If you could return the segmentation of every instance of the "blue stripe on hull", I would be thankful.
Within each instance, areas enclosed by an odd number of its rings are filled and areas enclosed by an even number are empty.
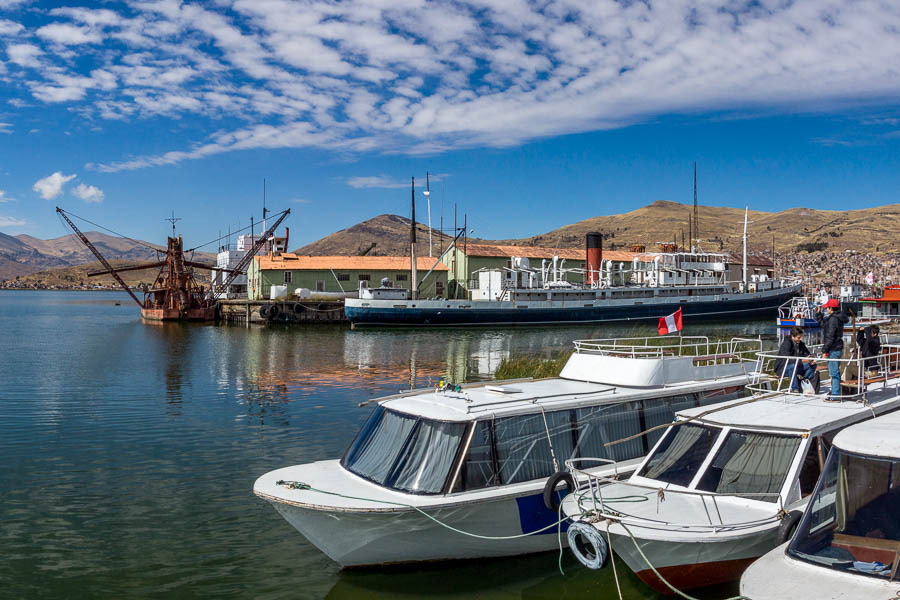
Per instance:
[[[684,318],[719,318],[729,316],[750,317],[771,315],[771,311],[795,295],[792,291],[766,298],[701,302],[621,306],[613,307],[603,306],[560,308],[467,308],[387,308],[345,306],[345,314],[353,325],[475,325],[577,323],[634,320],[654,320],[672,313],[681,306]]]

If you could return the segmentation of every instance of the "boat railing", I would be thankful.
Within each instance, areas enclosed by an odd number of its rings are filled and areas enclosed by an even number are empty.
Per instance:
[[[589,471],[575,465],[582,462],[614,462],[607,459],[591,458],[586,457],[569,459],[564,462],[567,471],[574,477],[577,496],[576,502],[583,513],[590,513],[592,517],[614,521],[645,528],[670,530],[674,528],[684,531],[696,530],[707,531],[735,530],[759,526],[780,520],[785,513],[782,495],[778,492],[746,493],[723,493],[671,488],[660,485],[652,485],[634,482],[630,479],[624,483],[631,488],[646,490],[648,498],[656,498],[657,502],[663,502],[671,495],[696,498],[703,508],[707,523],[689,523],[669,521],[641,516],[630,515],[624,512],[617,496],[611,496],[608,501],[604,500],[603,491],[610,485],[623,482],[614,476]],[[722,517],[719,501],[726,498],[731,499],[764,500],[768,498],[774,498],[772,513],[762,518],[731,522],[726,522]],[[587,506],[584,501],[585,492],[589,494]]]
[[[864,358],[854,342],[848,357],[832,358],[820,353],[821,345],[813,346],[810,356],[786,356],[771,352],[758,352],[759,366],[754,372],[746,389],[759,393],[781,393],[785,402],[792,396],[810,396],[804,392],[798,376],[803,362],[814,362],[816,371],[820,373],[820,387],[825,387],[831,378],[828,365],[837,363],[840,376],[841,393],[837,395],[828,393],[829,399],[833,401],[852,401],[867,404],[870,392],[892,388],[900,395],[900,344],[883,344],[878,355]],[[779,372],[774,369],[774,363],[781,359],[785,361]]]
[[[682,336],[669,338],[648,336],[643,337],[578,340],[573,342],[576,353],[584,354],[603,355],[637,359],[665,359],[693,357],[695,363],[718,364],[725,362],[758,362],[757,356],[762,350],[762,338],[751,338],[735,337],[728,340],[711,340],[706,336]]]

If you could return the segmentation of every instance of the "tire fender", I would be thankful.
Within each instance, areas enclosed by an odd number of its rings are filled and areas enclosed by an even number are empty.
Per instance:
[[[797,510],[793,510],[784,515],[777,531],[777,542],[779,545],[790,540],[797,527],[798,526],[803,513]]]
[[[587,523],[576,521],[569,525],[567,535],[569,549],[578,561],[591,570],[598,570],[604,566],[609,558],[608,544],[598,529]]]
[[[280,312],[280,306],[276,304],[271,304],[267,312],[267,317],[269,320],[273,320],[279,316]]]
[[[259,309],[259,313],[260,317],[264,319],[268,317],[269,305],[267,304],[263,304]]]
[[[543,493],[543,500],[546,508],[554,512],[558,512],[560,503],[557,499],[557,488],[561,482],[565,483],[565,490],[562,497],[564,497],[576,489],[574,478],[569,472],[563,471],[558,471],[549,477],[545,485]]]
[[[294,303],[292,309],[294,313],[295,314],[299,314],[305,311],[307,309],[306,308],[303,304],[299,303]]]

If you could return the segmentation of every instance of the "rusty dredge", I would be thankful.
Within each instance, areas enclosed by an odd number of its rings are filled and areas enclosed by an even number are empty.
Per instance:
[[[223,269],[185,259],[182,237],[173,235],[168,237],[165,257],[155,262],[115,269],[72,221],[66,212],[57,206],[56,211],[105,268],[104,270],[88,273],[89,277],[110,274],[140,307],[142,318],[155,321],[209,321],[217,319],[217,305],[219,294],[225,290],[239,274],[244,273],[250,262],[282,222],[290,213],[290,209],[284,211],[256,242],[233,270]],[[159,268],[159,272],[152,287],[144,291],[144,299],[140,300],[122,278],[120,272]],[[229,272],[223,285],[207,287],[197,282],[194,276],[194,269],[215,269]]]

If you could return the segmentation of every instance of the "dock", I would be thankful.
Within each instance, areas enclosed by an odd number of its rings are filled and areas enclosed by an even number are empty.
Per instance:
[[[300,324],[305,323],[332,324],[341,324],[349,322],[344,313],[344,300],[336,301],[285,301],[234,299],[221,299],[219,303],[219,309],[222,321],[230,324],[269,323]]]

